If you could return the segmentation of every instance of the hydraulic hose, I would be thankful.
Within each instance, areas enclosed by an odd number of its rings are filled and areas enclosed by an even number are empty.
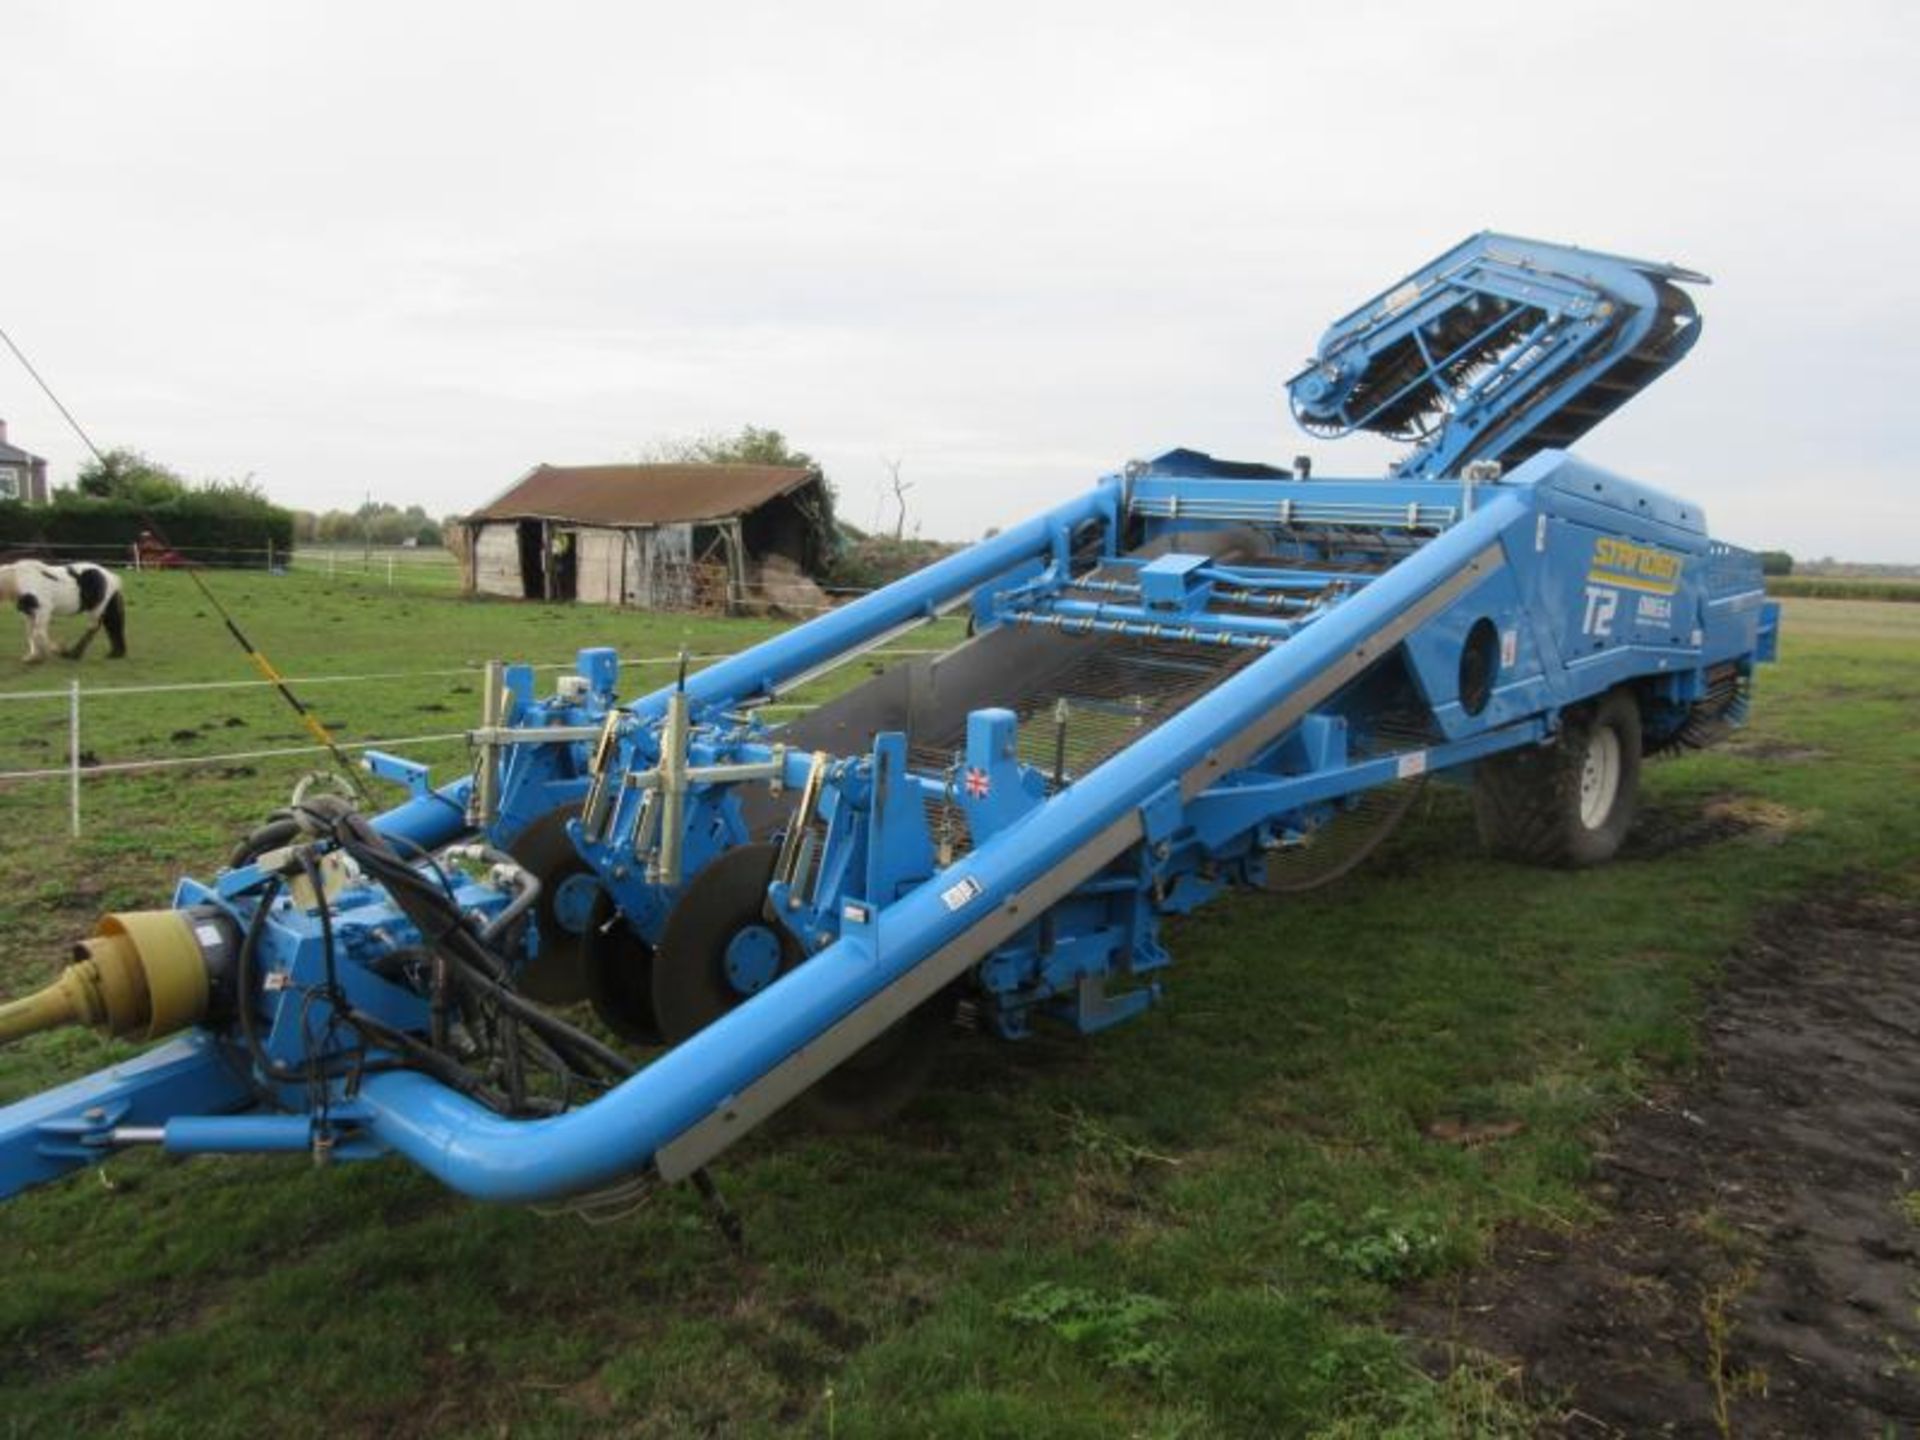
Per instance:
[[[536,1034],[578,1071],[596,1068],[613,1079],[631,1075],[633,1066],[615,1050],[523,997],[503,981],[501,967],[481,935],[476,935],[448,895],[427,881],[392,850],[384,837],[356,815],[343,818],[339,835],[349,854],[379,882],[432,946],[439,948],[455,969],[462,984],[481,993]]]

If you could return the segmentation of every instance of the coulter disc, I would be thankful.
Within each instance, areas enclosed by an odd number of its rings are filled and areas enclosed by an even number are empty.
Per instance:
[[[802,948],[787,930],[766,915],[766,892],[779,851],[775,844],[753,844],[729,850],[693,878],[669,914],[652,967],[651,998],[661,1037],[671,1044],[687,1038],[760,991],[805,958]],[[880,1124],[903,1108],[920,1089],[953,1022],[958,993],[951,988],[921,1006],[820,1080],[800,1103],[814,1121],[833,1129],[858,1129]]]
[[[634,1045],[653,1046],[662,1043],[661,1030],[653,1009],[652,984],[655,959],[654,948],[631,930],[604,890],[597,896],[582,942],[582,964],[585,993],[597,1017],[620,1038]]]
[[[755,843],[728,850],[692,878],[673,907],[662,930],[653,965],[650,990],[654,1015],[665,1042],[675,1044],[700,1030],[773,982],[802,958],[802,948],[787,930],[765,914],[766,895],[779,849],[773,843]]]
[[[533,909],[540,943],[537,956],[517,978],[517,987],[525,996],[543,1004],[563,1005],[576,1002],[588,996],[583,957],[583,938],[594,891],[598,889],[592,869],[581,859],[565,829],[566,823],[578,814],[578,806],[561,806],[526,827],[507,850],[542,886]]]

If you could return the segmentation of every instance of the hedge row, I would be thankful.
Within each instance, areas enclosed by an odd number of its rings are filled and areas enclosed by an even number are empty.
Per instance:
[[[284,557],[293,547],[293,517],[291,512],[260,499],[229,494],[189,493],[146,506],[119,499],[85,497],[62,491],[49,506],[31,506],[15,501],[0,501],[0,550],[38,549],[57,554],[68,550],[72,559],[103,559],[115,550],[126,554],[145,530],[154,529],[170,545],[202,563],[265,566],[269,547]],[[217,551],[256,553],[194,554]]]
[[[844,527],[841,548],[831,561],[820,582],[833,590],[866,590],[880,588],[930,565],[961,548],[957,545],[918,539],[894,539],[883,536],[850,532],[850,527]]]

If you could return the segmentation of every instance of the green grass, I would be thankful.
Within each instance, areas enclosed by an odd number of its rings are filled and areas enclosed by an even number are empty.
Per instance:
[[[1436,786],[1383,855],[1343,886],[1296,900],[1230,899],[1172,928],[1168,1003],[1139,1022],[1092,1041],[957,1042],[921,1104],[886,1133],[835,1139],[779,1122],[731,1155],[719,1177],[749,1227],[746,1258],[728,1252],[690,1193],[672,1190],[610,1227],[462,1203],[396,1163],[318,1171],[292,1160],[125,1161],[0,1206],[0,1417],[15,1435],[809,1434],[838,1436],[1521,1434],[1533,1413],[1509,1371],[1471,1354],[1442,1382],[1424,1376],[1386,1323],[1397,1287],[1477,1261],[1502,1222],[1578,1227],[1595,1214],[1582,1188],[1596,1123],[1656,1076],[1688,1065],[1699,997],[1719,958],[1774,906],[1843,879],[1919,880],[1920,609],[1862,603],[1790,602],[1781,665],[1767,671],[1742,745],[1649,768],[1648,805],[1673,816],[1736,800],[1780,822],[1738,839],[1577,875],[1529,871],[1477,858],[1463,794]],[[281,764],[248,776],[96,781],[85,840],[64,842],[58,787],[2,791],[0,988],[18,987],[101,908],[158,901],[177,869],[203,870],[300,767]],[[446,665],[496,654],[554,661],[594,639],[624,650],[731,649],[766,627],[382,595],[313,578],[232,580],[270,653],[294,674]],[[88,680],[230,677],[237,666],[176,576],[137,580],[131,664],[85,666]],[[470,679],[314,692],[354,736],[467,723]],[[186,717],[241,713],[248,741],[296,733],[266,702],[219,696],[182,710],[98,704],[100,753],[143,753]],[[60,1036],[0,1055],[0,1097],[91,1067],[113,1052],[87,1036]]]
[[[350,545],[334,547],[307,544],[276,562],[302,578],[325,579],[333,583],[405,593],[436,593],[444,597],[459,594],[461,587],[460,567],[454,555],[443,548],[411,549],[378,546],[370,550]]]

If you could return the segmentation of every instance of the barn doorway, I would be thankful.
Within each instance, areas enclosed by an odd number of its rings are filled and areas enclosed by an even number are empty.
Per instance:
[[[545,524],[542,520],[520,520],[517,525],[518,548],[523,597],[537,600],[547,598],[547,570]]]
[[[548,568],[549,584],[548,598],[557,601],[574,601],[577,597],[579,562],[579,533],[572,530],[555,530],[552,534]]]

